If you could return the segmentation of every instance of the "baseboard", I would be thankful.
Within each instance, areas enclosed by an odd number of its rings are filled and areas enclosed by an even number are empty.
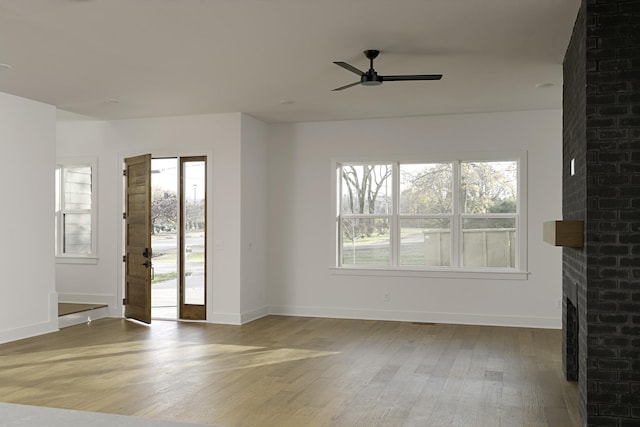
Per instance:
[[[67,327],[85,323],[90,323],[91,321],[109,317],[109,311],[108,307],[102,307],[86,311],[65,315],[58,318],[58,327],[61,329]]]
[[[241,324],[245,324],[266,316],[269,315],[269,311],[267,306],[247,312],[241,314]]]
[[[50,292],[49,297],[49,318],[51,323],[54,323],[58,316],[58,308],[59,294],[56,292]]]
[[[0,344],[13,341],[58,331],[58,294],[55,292],[50,292],[49,295],[48,320],[11,329],[5,330],[0,330]]]
[[[282,306],[270,306],[269,314],[290,316],[335,318],[365,320],[374,320],[418,322],[474,325],[516,327],[525,327],[547,329],[562,329],[561,318],[552,318],[517,316],[489,315],[475,314],[432,312],[401,311],[316,307]]]
[[[14,341],[58,331],[57,317],[55,320],[36,323],[8,330],[0,331],[0,344],[8,342]]]
[[[240,314],[234,313],[208,313],[206,322],[209,323],[219,324],[236,325],[242,325],[242,318]]]
[[[268,307],[263,307],[258,309],[238,314],[239,313],[207,313],[207,323],[237,325],[242,325],[258,319],[265,316],[270,315]]]

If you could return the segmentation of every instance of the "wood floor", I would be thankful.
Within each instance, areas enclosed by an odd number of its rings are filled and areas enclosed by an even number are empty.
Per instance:
[[[550,427],[577,426],[577,386],[564,380],[561,373],[560,331],[552,330],[424,324],[270,316],[242,326],[154,321],[150,327],[119,319],[105,319],[66,328],[60,332],[0,345],[0,401],[235,427],[262,426],[415,426]]]

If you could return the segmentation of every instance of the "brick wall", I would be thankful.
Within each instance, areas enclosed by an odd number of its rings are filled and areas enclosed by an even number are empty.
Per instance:
[[[576,20],[573,34],[564,60],[563,133],[563,220],[585,220],[586,212],[586,106],[587,98],[585,89],[586,83],[586,9],[583,5]],[[578,357],[582,354],[578,350],[578,291],[582,300],[586,297],[586,251],[582,249],[563,248],[563,348],[563,362],[566,378],[574,381],[578,380]],[[572,177],[570,163],[574,161],[575,173]],[[579,306],[586,307],[586,303]]]
[[[564,80],[563,105],[563,220],[586,220],[586,178],[587,166],[586,124],[587,94],[585,89],[587,72],[586,61],[586,5],[583,4],[578,14],[563,66]],[[587,405],[586,370],[579,368],[586,366],[586,308],[587,258],[585,249],[563,248],[563,365],[566,379],[579,382],[579,410],[581,419],[587,419]],[[574,163],[574,176],[570,172],[572,159]]]
[[[563,213],[566,219],[585,219],[585,250],[563,249],[564,330],[565,348],[564,363],[567,379],[578,377],[580,394],[580,415],[586,426],[640,427],[640,0],[584,0],[565,59],[565,93],[564,168]],[[576,159],[576,177],[568,176],[568,163],[572,157]],[[577,331],[577,367],[573,365]],[[577,301],[570,301],[574,284],[576,288]],[[582,81],[581,65],[585,69],[586,80]],[[582,110],[586,119],[583,123],[578,116]],[[572,304],[577,308],[577,317],[573,311]]]

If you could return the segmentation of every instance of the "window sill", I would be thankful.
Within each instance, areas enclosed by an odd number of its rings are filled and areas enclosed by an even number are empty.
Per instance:
[[[459,279],[475,279],[498,280],[528,280],[529,272],[525,272],[513,270],[504,271],[492,270],[424,270],[404,268],[378,268],[356,267],[330,267],[330,271],[332,275],[358,276],[400,277],[436,278]]]
[[[61,257],[57,256],[56,259],[56,264],[98,264],[98,257]]]

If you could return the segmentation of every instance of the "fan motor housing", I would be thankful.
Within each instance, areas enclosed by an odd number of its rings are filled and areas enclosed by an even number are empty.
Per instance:
[[[378,75],[375,71],[371,70],[368,71],[361,76],[361,84],[367,86],[374,86],[381,85],[383,80],[381,76],[378,76]]]

